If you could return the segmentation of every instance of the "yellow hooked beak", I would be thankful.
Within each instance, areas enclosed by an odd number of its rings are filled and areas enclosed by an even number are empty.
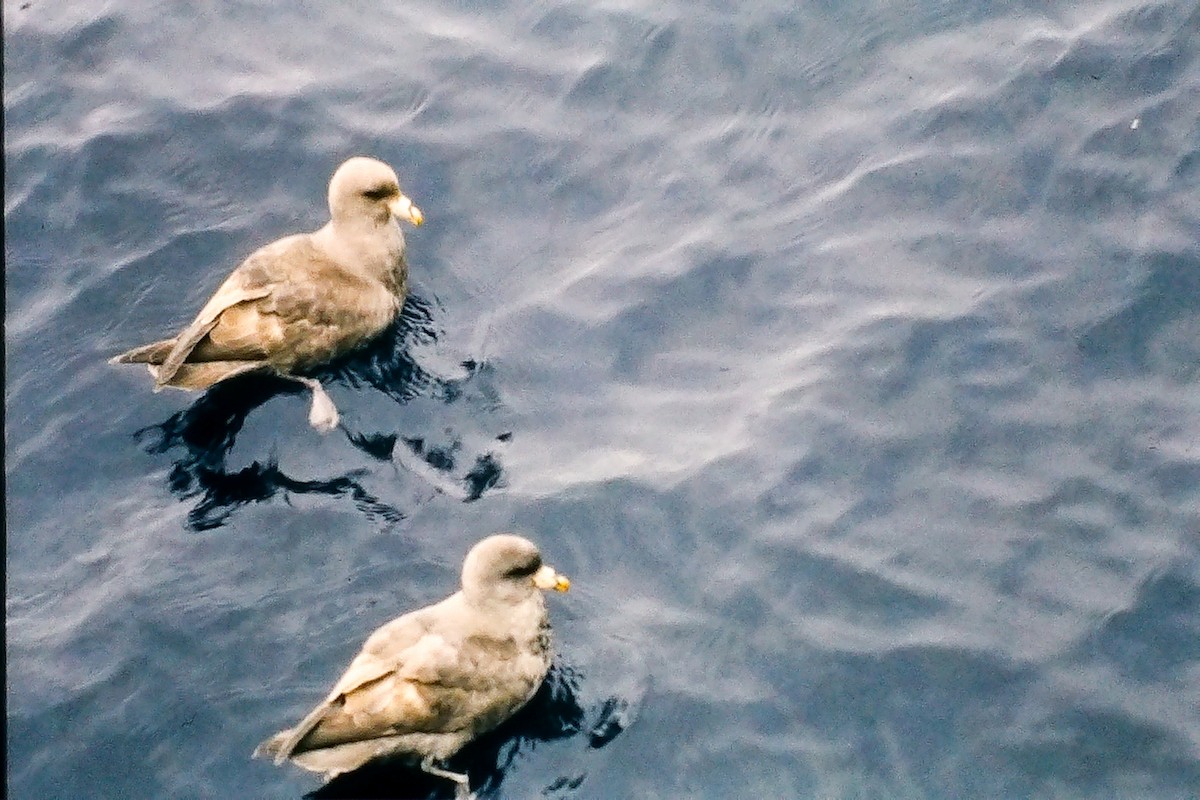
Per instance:
[[[416,226],[422,225],[424,218],[422,212],[412,202],[406,195],[401,194],[387,204],[392,214],[399,219],[406,219]]]
[[[570,581],[566,576],[556,573],[554,569],[547,565],[543,565],[532,577],[532,581],[537,588],[545,590],[553,590],[561,592],[565,592],[569,590],[570,586]]]

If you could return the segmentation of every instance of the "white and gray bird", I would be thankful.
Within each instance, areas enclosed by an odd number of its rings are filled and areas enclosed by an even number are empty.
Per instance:
[[[419,765],[425,772],[454,781],[458,798],[469,797],[468,776],[446,770],[441,764],[477,737],[509,719],[534,696],[548,672],[552,657],[550,625],[542,590],[567,591],[571,582],[544,563],[538,549],[530,540],[511,534],[496,534],[480,541],[468,552],[463,565],[460,590],[440,602],[396,618],[374,632],[325,699],[296,725],[267,739],[253,752],[255,757],[273,757],[277,765],[289,760],[328,779],[380,757],[397,757]]]
[[[339,420],[336,408],[317,380],[297,374],[326,363],[366,343],[384,331],[399,314],[408,289],[404,237],[397,220],[403,219],[420,226],[424,215],[401,190],[395,171],[379,160],[360,156],[348,159],[334,172],[327,191],[331,220],[316,232],[286,236],[254,252],[230,274],[194,320],[175,337],[139,347],[112,358],[110,363],[145,363],[154,379],[156,391],[166,387],[200,391],[233,376],[260,370],[305,384],[312,392],[311,424],[320,431],[332,430]]]

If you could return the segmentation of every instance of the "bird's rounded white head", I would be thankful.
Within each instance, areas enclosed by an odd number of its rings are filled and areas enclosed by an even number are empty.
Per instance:
[[[464,562],[462,574],[463,594],[473,602],[492,599],[513,603],[536,593],[541,589],[553,589],[566,592],[571,582],[544,563],[537,546],[525,538],[512,534],[497,534],[480,541],[469,552]]]
[[[328,198],[331,217],[336,224],[353,224],[369,220],[377,224],[386,224],[392,218],[403,219],[417,226],[423,222],[423,214],[400,189],[398,178],[394,170],[383,162],[370,157],[356,156],[345,161],[334,173],[329,183]]]

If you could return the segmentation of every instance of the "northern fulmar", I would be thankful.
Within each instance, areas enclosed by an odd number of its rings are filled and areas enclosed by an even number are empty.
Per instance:
[[[541,590],[567,591],[571,582],[544,563],[537,547],[529,540],[512,534],[497,534],[481,540],[467,554],[462,569],[461,590],[440,602],[391,620],[373,633],[326,698],[294,727],[278,732],[257,747],[254,757],[272,756],[277,765],[289,759],[307,770],[325,773],[326,780],[356,768],[377,757],[397,757],[419,765],[427,773],[455,781],[457,798],[470,797],[468,775],[448,771],[442,763],[471,741],[510,718],[531,699],[544,680],[551,662],[550,624]]]
[[[146,363],[158,391],[165,387],[203,391],[218,382],[248,372],[261,371],[304,384],[313,392],[309,422],[320,431],[332,430],[338,423],[338,411],[318,380],[299,374],[325,364],[377,337],[398,317],[408,288],[404,237],[397,220],[404,219],[418,226],[424,221],[421,211],[401,191],[395,171],[379,160],[358,156],[345,161],[333,174],[327,191],[331,220],[318,231],[284,237],[255,251],[232,272],[192,322],[175,337],[139,347],[112,358],[110,363]]]

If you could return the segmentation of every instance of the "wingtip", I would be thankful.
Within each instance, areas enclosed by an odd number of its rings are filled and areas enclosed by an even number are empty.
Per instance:
[[[273,735],[259,744],[252,753],[252,758],[259,759],[264,759],[271,758],[275,765],[279,765],[283,764],[286,758],[280,746],[284,739],[284,731]]]

